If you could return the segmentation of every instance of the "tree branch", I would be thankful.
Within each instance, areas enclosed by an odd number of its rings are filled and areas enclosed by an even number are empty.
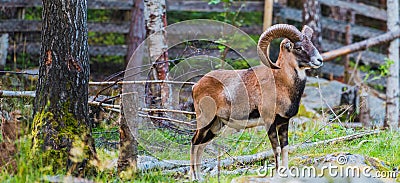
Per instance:
[[[0,90],[0,98],[7,97],[12,98],[16,98],[31,97],[35,97],[36,92],[34,91],[10,91]]]
[[[376,37],[371,38],[355,43],[342,47],[338,49],[323,53],[322,56],[324,60],[324,61],[328,61],[338,57],[341,56],[366,49],[372,46],[378,45],[380,44],[389,42],[395,39],[400,37],[400,30],[395,30],[397,31],[391,31]]]

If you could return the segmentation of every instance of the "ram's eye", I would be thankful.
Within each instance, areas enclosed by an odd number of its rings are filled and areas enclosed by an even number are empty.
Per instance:
[[[296,48],[295,49],[295,50],[300,52],[301,50],[302,52],[302,48],[300,47]]]

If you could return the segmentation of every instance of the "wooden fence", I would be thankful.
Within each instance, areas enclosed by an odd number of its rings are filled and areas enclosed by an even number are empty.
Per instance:
[[[350,32],[354,39],[360,40],[380,35],[386,30],[385,26],[378,29],[365,25],[361,25],[357,19],[361,18],[368,20],[382,22],[382,25],[386,25],[387,16],[386,10],[373,6],[352,1],[338,0],[318,0],[323,7],[344,9],[354,12],[357,24],[352,24]],[[16,35],[27,35],[35,33],[38,34],[41,30],[41,20],[25,20],[21,16],[16,18],[0,20],[0,34],[5,33]],[[217,5],[209,5],[208,2],[201,0],[194,1],[176,0],[167,0],[167,11],[187,11],[210,12],[224,12],[226,7],[221,4]],[[281,21],[292,23],[301,23],[302,19],[302,10],[298,8],[288,6],[291,0],[279,0],[273,7],[278,10],[274,12],[274,17],[279,17]],[[123,22],[109,22],[105,23],[93,22],[88,22],[88,27],[90,32],[128,34],[129,30],[129,19],[125,18]],[[109,9],[121,11],[129,13],[133,6],[133,0],[120,0],[116,1],[108,0],[89,0],[88,5],[89,9]],[[127,45],[90,45],[89,51],[90,55],[123,56],[127,53]],[[330,17],[330,15],[326,15],[321,18],[323,32],[335,32],[338,34],[345,34],[345,28],[348,22],[336,20]],[[0,8],[15,8],[23,12],[25,8],[36,7],[41,7],[41,0],[0,0]],[[24,51],[31,54],[38,54],[40,51],[40,42],[16,42],[16,44],[10,42],[9,53]],[[255,11],[262,12],[264,8],[264,1],[242,1],[232,3],[232,9],[239,9],[241,6],[241,12],[253,12]],[[371,51],[365,51],[362,56],[362,62],[366,64],[382,64],[386,55],[384,54]],[[343,46],[343,44],[334,40],[323,39],[322,45],[325,50],[331,50]],[[247,27],[241,27],[244,31],[250,34],[260,34],[262,31],[262,25],[252,25]]]

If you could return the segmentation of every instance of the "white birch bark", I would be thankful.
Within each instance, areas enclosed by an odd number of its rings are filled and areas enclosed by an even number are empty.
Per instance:
[[[387,80],[387,86],[386,93],[387,97],[386,102],[386,118],[383,126],[393,129],[399,129],[399,124],[400,126],[399,119],[399,39],[394,39],[390,44],[389,49],[389,53],[388,58],[394,62],[389,69],[389,76]],[[387,0],[387,13],[388,19],[387,23],[388,31],[392,31],[399,30],[399,0]]]

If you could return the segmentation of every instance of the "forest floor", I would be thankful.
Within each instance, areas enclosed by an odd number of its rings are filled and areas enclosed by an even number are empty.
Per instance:
[[[400,168],[400,132],[384,130],[378,134],[370,135],[355,139],[335,143],[321,144],[316,146],[296,149],[289,154],[289,166],[293,167],[310,166],[319,166],[314,160],[325,160],[343,153],[348,157],[362,157],[356,166],[370,166],[376,171],[391,171],[398,172]],[[106,111],[97,119],[98,123],[93,132],[96,142],[98,156],[103,161],[98,166],[98,176],[88,178],[87,182],[123,182],[127,181],[138,182],[189,182],[189,176],[184,172],[156,169],[142,171],[129,179],[122,179],[117,176],[116,167],[116,160],[118,156],[118,113]],[[339,122],[333,113],[329,112],[329,108],[322,108],[308,109],[311,102],[302,105],[298,116],[291,120],[289,132],[289,145],[295,145],[322,141],[359,133],[368,130],[357,127],[350,127],[352,123],[343,120]],[[29,133],[24,133],[15,143],[17,148],[12,155],[11,159],[17,166],[11,169],[2,168],[0,172],[0,182],[27,182],[58,181],[62,180],[63,170],[60,170],[60,174],[56,175],[47,172],[45,167],[34,167],[28,156],[30,148],[31,137]],[[220,158],[221,160],[244,155],[250,155],[266,151],[271,149],[265,129],[261,128],[255,128],[237,132],[232,132],[226,136],[215,139],[216,143],[222,143],[224,148],[229,147],[229,150],[224,150]],[[205,170],[204,174],[206,182],[215,182],[246,181],[246,179],[234,179],[243,176],[257,177],[256,170],[264,166],[265,160],[252,162],[248,164],[234,163],[226,167],[221,167],[219,177],[213,170]],[[32,119],[32,98],[1,98],[2,119],[14,120],[22,123],[24,132],[28,132]],[[34,86],[29,83],[21,83],[21,77],[2,77],[2,89],[19,90],[34,90]],[[321,80],[319,86],[326,96],[327,103],[331,102],[337,102],[337,96],[329,95],[329,88],[339,88],[331,82]],[[151,155],[158,157],[173,157],[175,152],[164,149],[161,154],[149,154],[144,147],[140,147],[140,156],[145,157]],[[217,145],[210,144],[206,152],[206,158],[213,158]],[[182,153],[187,155],[176,157],[177,160],[189,160],[189,147],[185,146]],[[312,79],[308,84],[309,88],[305,100],[312,95],[312,87],[319,88]],[[5,142],[4,135],[0,135],[0,144]],[[399,175],[396,179],[389,179],[389,181],[400,181]],[[266,161],[273,162],[273,157],[268,157]],[[188,141],[192,138],[188,136],[182,139]],[[8,114],[19,113],[17,117]],[[0,157],[1,161],[10,157]],[[69,179],[78,183],[79,179]],[[1,153],[0,156],[7,156]],[[271,182],[279,182],[275,180]]]

